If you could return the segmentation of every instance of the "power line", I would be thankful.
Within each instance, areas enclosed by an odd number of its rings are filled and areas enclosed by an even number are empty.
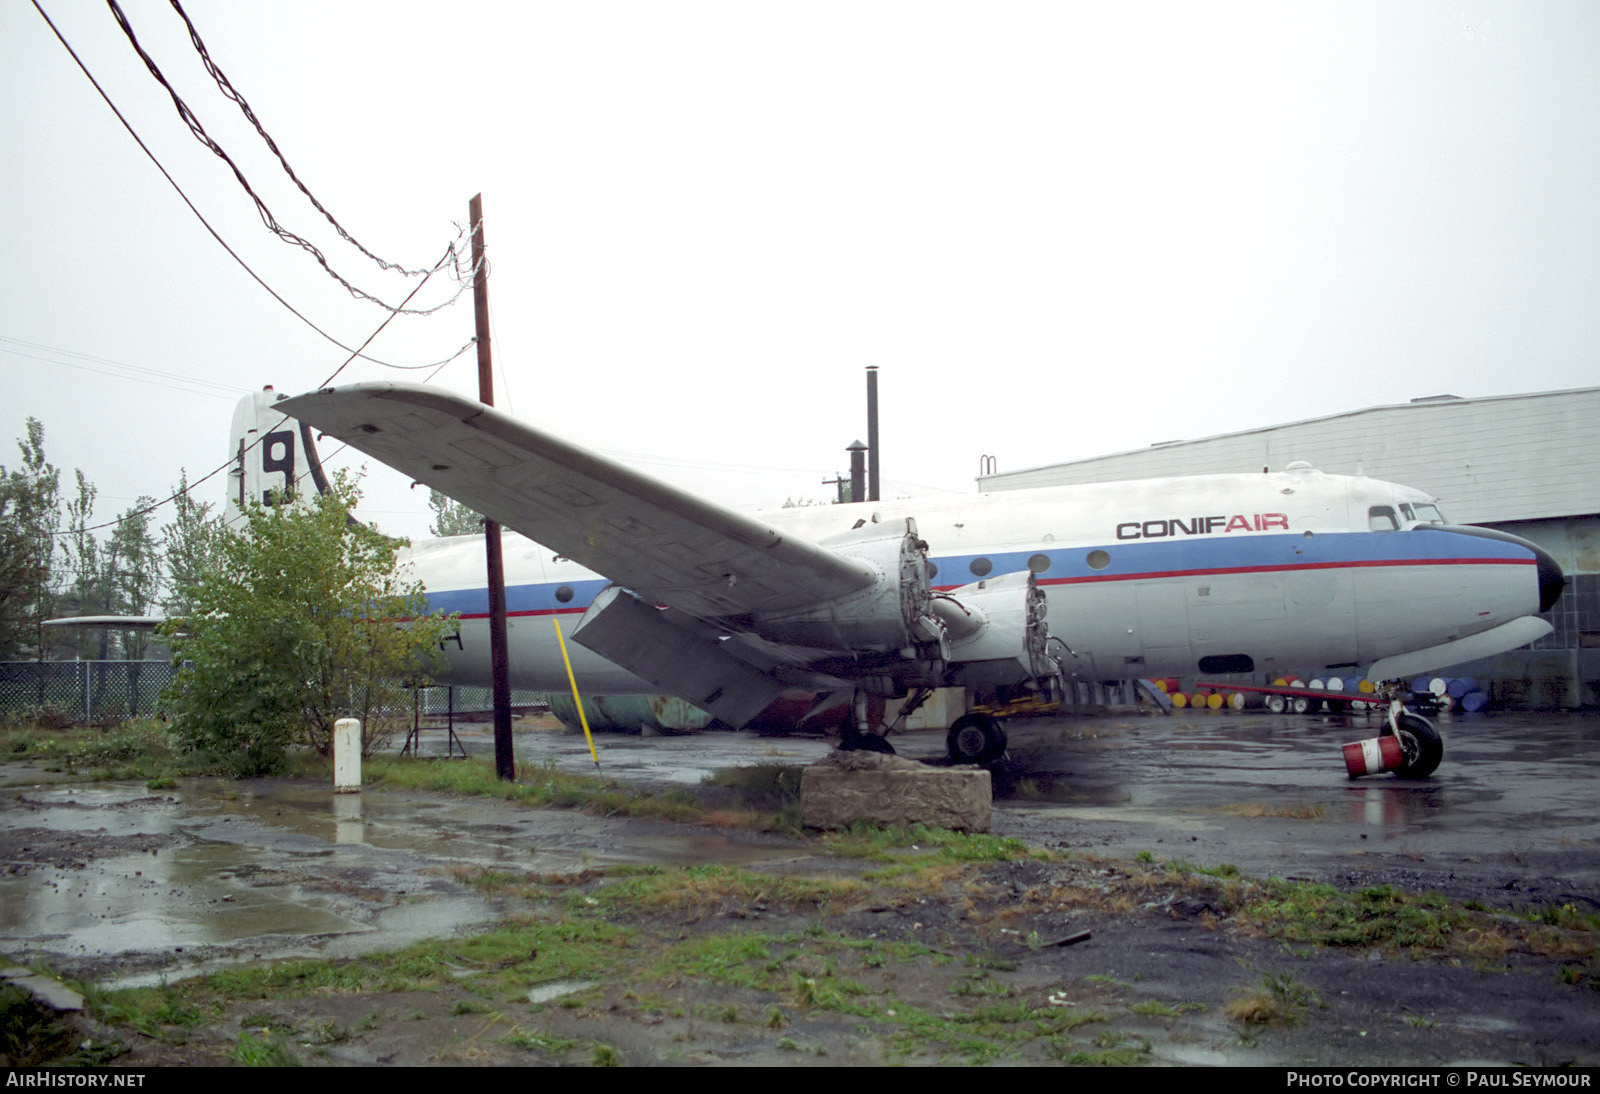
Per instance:
[[[263,200],[255,191],[241,169],[217,141],[210,136],[194,112],[176,91],[154,60],[140,43],[127,17],[115,0],[107,0],[109,8],[131,45],[155,80],[166,90],[179,115],[196,139],[229,167],[236,180],[253,202],[263,223],[269,231],[285,242],[298,247],[309,253],[324,270],[353,296],[391,310],[396,310],[379,298],[357,287],[333,268],[321,250],[309,241],[282,226]],[[465,290],[466,284],[463,280],[455,295],[431,308],[410,310],[407,314],[428,315],[453,304]],[[453,241],[449,256],[455,257]]]
[[[210,224],[134,129],[40,5],[39,0],[32,0],[33,5],[80,69],[126,130],[207,231],[242,269],[282,306],[316,333],[335,346],[348,353],[352,349],[324,330],[293,306],[261,278]],[[396,368],[433,366],[401,366],[370,357],[364,359],[386,367]],[[466,350],[474,343],[470,339],[463,348],[437,364],[442,365]]]
[[[390,262],[374,254],[348,233],[311,192],[294,171],[274,140],[267,132],[249,104],[211,57],[198,31],[178,0],[170,0],[172,6],[185,23],[191,40],[206,69],[218,86],[224,96],[235,102],[279,161],[286,173],[315,208],[320,212],[341,237],[385,270],[393,270],[407,276],[421,276],[429,272],[426,268],[408,269],[398,263]]]
[[[218,398],[236,399],[249,389],[171,373],[60,348],[0,335],[0,341],[60,355],[77,358],[82,362],[111,366],[111,368],[94,368],[91,364],[62,360],[0,346],[0,352],[122,379],[152,384]],[[111,369],[121,369],[146,375],[132,375]]]
[[[112,527],[125,521],[154,511],[184,495],[228,468],[263,441],[267,435],[289,420],[289,415],[282,415],[276,424],[239,453],[188,486],[186,490],[180,490],[159,501],[144,507],[124,514],[113,520],[75,530],[70,533],[59,532],[55,535],[76,534]],[[318,385],[318,389],[325,387],[352,362],[361,356],[361,351],[384,330],[401,311],[394,309],[360,346],[350,351],[350,356]],[[408,295],[402,306],[420,291],[445,260],[441,258],[440,262]],[[454,251],[452,244],[445,257]]]
[[[353,349],[323,330],[291,305],[258,275],[233,249],[210,224],[130,124],[37,0],[32,0],[33,6],[122,125],[207,231],[246,273],[292,314],[325,339],[351,355],[319,386],[325,386],[357,358],[390,368],[433,368],[435,373],[471,347],[476,340],[470,339],[459,349],[444,360],[427,365],[400,366],[361,353],[403,308],[455,254],[455,241],[451,242],[443,256],[404,300],[399,309],[390,309],[390,314],[359,347]],[[150,505],[110,521],[78,529],[78,533],[99,530],[119,524],[126,520],[152,512],[191,492],[232,465],[235,456],[179,491]],[[452,275],[460,279],[460,273],[457,269]]]

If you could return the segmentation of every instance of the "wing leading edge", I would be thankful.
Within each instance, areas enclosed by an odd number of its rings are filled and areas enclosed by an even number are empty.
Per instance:
[[[298,418],[653,601],[705,618],[789,610],[849,595],[873,584],[877,576],[867,564],[779,531],[754,518],[708,502],[453,393],[419,386],[377,382],[325,389],[277,402],[274,408]]]

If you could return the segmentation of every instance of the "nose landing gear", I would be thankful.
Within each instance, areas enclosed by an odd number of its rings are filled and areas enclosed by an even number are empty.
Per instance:
[[[1425,718],[1409,712],[1401,712],[1392,719],[1394,732],[1399,741],[1404,759],[1402,765],[1394,771],[1399,777],[1420,779],[1430,776],[1440,763],[1443,755],[1442,739],[1437,729]]]

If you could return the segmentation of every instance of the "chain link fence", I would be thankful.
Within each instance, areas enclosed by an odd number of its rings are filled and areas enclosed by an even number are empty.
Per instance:
[[[493,711],[493,693],[491,688],[438,685],[422,688],[421,711],[426,716],[444,716],[448,711],[458,715],[480,714]],[[546,693],[520,690],[511,690],[511,705],[518,710],[548,706],[549,697]]]
[[[162,713],[161,694],[173,678],[177,667],[166,661],[93,661],[61,662],[0,662],[0,715],[9,718],[39,714],[71,724],[100,724]]]
[[[167,661],[94,661],[58,662],[0,662],[0,717],[13,719],[27,716],[40,717],[63,724],[100,724],[165,714],[160,697],[179,667]],[[423,717],[470,716],[493,710],[491,689],[435,685],[421,689],[420,698],[409,692],[386,715],[411,719],[419,706]],[[511,703],[520,710],[545,706],[546,694],[514,690]]]

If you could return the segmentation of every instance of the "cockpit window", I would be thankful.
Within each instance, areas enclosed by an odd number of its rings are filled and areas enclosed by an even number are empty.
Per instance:
[[[1394,509],[1388,506],[1374,506],[1369,508],[1369,529],[1376,532],[1394,531],[1399,529],[1399,523]]]
[[[1428,523],[1447,523],[1438,508],[1432,504],[1418,503],[1415,507],[1417,520]]]
[[[1401,514],[1406,521],[1412,521],[1416,519],[1412,506],[1400,502],[1399,507]]]

